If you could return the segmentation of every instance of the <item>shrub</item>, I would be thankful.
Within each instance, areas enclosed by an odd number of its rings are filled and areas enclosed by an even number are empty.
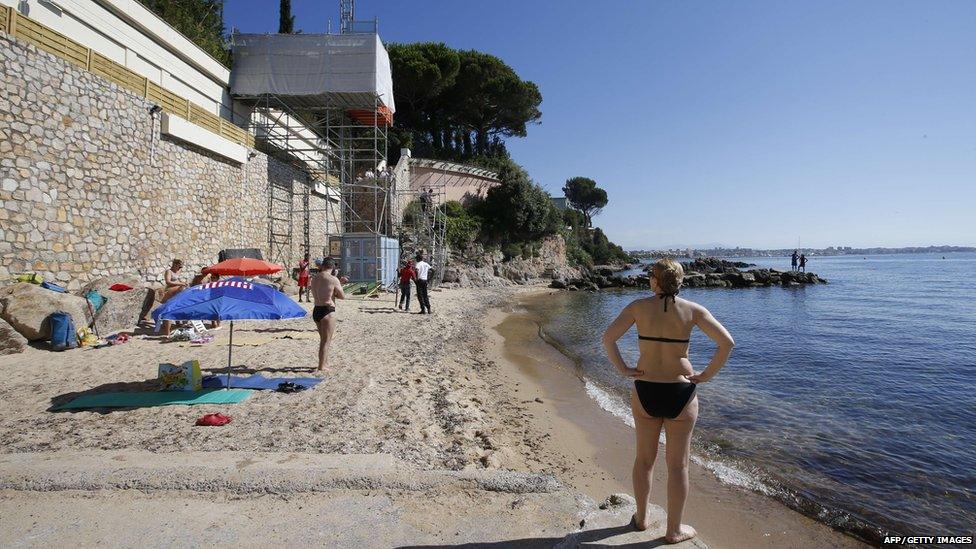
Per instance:
[[[522,246],[517,243],[509,243],[502,246],[502,251],[505,261],[518,257],[522,255]]]

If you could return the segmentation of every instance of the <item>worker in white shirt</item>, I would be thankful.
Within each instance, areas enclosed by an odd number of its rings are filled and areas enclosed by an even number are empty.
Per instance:
[[[430,314],[431,310],[428,292],[428,282],[432,268],[430,264],[425,261],[423,253],[419,252],[416,256],[416,263],[413,268],[416,271],[415,282],[417,289],[417,296],[420,307],[420,314]]]

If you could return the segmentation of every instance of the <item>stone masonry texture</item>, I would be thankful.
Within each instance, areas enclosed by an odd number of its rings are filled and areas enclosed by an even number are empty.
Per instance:
[[[160,135],[158,122],[148,114],[152,103],[74,65],[0,33],[0,210],[0,284],[22,272],[37,272],[72,289],[96,277],[136,274],[149,281],[159,280],[172,258],[183,258],[187,275],[215,262],[221,248],[261,248],[265,258],[294,266],[304,249],[304,215],[310,215],[310,246],[314,258],[327,246],[326,201],[312,194],[309,213],[304,212],[301,196],[307,177],[303,171],[259,152],[242,166],[187,143]],[[269,204],[272,184],[293,193],[292,240],[271,258]]]

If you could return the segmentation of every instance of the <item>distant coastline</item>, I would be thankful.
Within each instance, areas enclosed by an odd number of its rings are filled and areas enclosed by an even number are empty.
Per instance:
[[[725,248],[719,248],[698,249],[694,248],[659,250],[638,250],[629,252],[636,259],[652,259],[666,257],[705,257],[728,258],[757,257],[787,257],[797,248],[779,249]],[[808,256],[881,255],[923,253],[943,253],[976,252],[976,247],[952,246],[907,247],[893,248],[878,247],[870,248],[838,247],[832,246],[825,248],[801,248],[802,253]]]

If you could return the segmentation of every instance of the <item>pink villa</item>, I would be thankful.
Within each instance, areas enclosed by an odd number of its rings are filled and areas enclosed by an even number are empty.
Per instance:
[[[500,183],[496,173],[485,169],[445,161],[416,158],[411,158],[409,162],[411,189],[417,191],[427,188],[443,189],[445,201],[455,200],[463,203],[469,197],[479,196],[484,197],[488,189]]]

